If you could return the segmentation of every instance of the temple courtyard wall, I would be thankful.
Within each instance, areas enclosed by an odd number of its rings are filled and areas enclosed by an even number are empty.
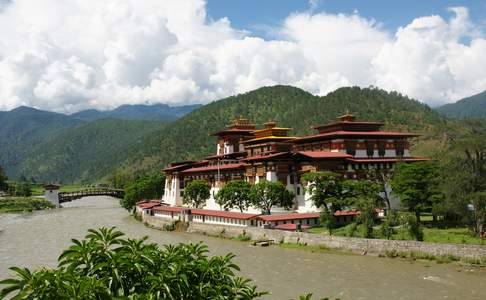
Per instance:
[[[194,222],[190,222],[185,227],[187,232],[229,238],[235,238],[242,235],[246,235],[252,240],[272,240],[276,243],[291,243],[322,247],[332,249],[348,251],[360,254],[383,255],[388,251],[425,253],[436,256],[444,256],[451,255],[458,258],[471,258],[482,259],[486,257],[486,246],[476,245],[454,244],[445,244],[414,241],[392,240],[357,238],[336,236],[332,236],[302,232],[298,232],[270,229],[265,229],[257,227],[243,227],[224,225],[209,224]],[[157,229],[163,229],[165,224],[171,224],[173,221],[143,214],[142,216],[143,222]]]

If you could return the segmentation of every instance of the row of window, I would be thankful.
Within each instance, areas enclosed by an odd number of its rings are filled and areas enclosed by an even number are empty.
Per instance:
[[[244,220],[230,218],[211,216],[193,215],[193,219],[195,220],[199,220],[203,222],[217,222],[230,224],[241,225],[246,225],[246,221]],[[252,226],[253,224],[253,219],[252,221]]]

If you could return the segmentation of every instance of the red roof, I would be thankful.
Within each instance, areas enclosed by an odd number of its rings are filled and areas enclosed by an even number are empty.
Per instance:
[[[291,142],[297,143],[303,141],[319,138],[325,138],[339,136],[362,136],[385,137],[416,137],[420,135],[412,133],[404,132],[378,131],[344,131],[336,131],[319,134],[306,136],[297,138]]]
[[[282,230],[295,231],[297,228],[297,224],[294,224],[288,223],[286,224],[282,224],[272,227],[275,229]],[[304,230],[308,229],[311,226],[301,224],[301,229]]]
[[[360,213],[360,211],[354,210],[339,210],[334,213],[334,216],[358,216]]]
[[[177,212],[179,213],[187,208],[178,207],[170,206],[159,206],[152,209],[155,211],[160,211],[173,212]]]
[[[186,170],[182,171],[182,173],[186,173],[203,172],[213,171],[222,170],[235,169],[239,169],[244,167],[244,164],[240,163],[236,163],[234,164],[225,164],[219,165],[219,168],[217,165],[202,167],[191,168]]]
[[[289,152],[279,152],[275,153],[267,154],[263,154],[252,156],[241,160],[245,161],[260,160],[264,160],[269,159],[282,157],[289,154]]]
[[[349,159],[347,160],[352,162],[359,163],[386,163],[405,162],[410,162],[425,161],[430,160],[426,158],[414,157],[400,158],[394,157],[396,158],[355,158]]]
[[[160,201],[156,200],[152,200],[150,201],[140,202],[136,205],[140,208],[143,209],[149,209],[154,207],[157,206],[161,205]]]
[[[247,220],[255,217],[259,215],[257,214],[251,214],[238,212],[222,211],[216,210],[196,209],[191,209],[192,214],[195,215],[200,215],[211,216],[228,218],[239,219]]]
[[[290,220],[303,219],[314,218],[318,218],[320,217],[320,213],[316,212],[317,213],[292,213],[286,214],[266,215],[260,215],[258,218],[264,221],[283,221]]]
[[[320,151],[300,151],[299,154],[315,159],[326,159],[347,158],[351,158],[354,156],[344,153],[340,152]]]

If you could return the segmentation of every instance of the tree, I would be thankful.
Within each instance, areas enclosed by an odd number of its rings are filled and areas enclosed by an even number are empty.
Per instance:
[[[398,214],[393,210],[389,210],[380,227],[380,233],[382,237],[386,239],[390,239],[393,235],[395,233],[394,226],[396,226],[398,222]]]
[[[420,217],[421,213],[426,211],[430,212],[435,203],[442,197],[441,193],[439,189],[440,180],[438,167],[435,163],[426,161],[427,162],[419,162],[408,164],[398,164],[395,169],[391,184],[394,193],[400,197],[401,204],[409,211],[415,213],[416,218],[420,223]]]
[[[8,193],[13,196],[18,197],[30,197],[32,194],[31,184],[27,182],[23,182],[19,183],[16,183],[8,185]]]
[[[8,179],[2,167],[0,165],[0,191],[6,191],[8,190],[8,186],[7,181]]]
[[[322,212],[321,211],[320,220],[322,225],[328,229],[329,235],[332,235],[333,233],[334,228],[336,228],[336,220],[334,214],[327,209]]]
[[[486,192],[478,192],[470,195],[470,199],[473,205],[474,211],[473,213],[474,217],[474,232],[478,233],[479,234],[484,234],[485,231],[486,233]]]
[[[252,186],[250,193],[250,197],[252,202],[254,206],[262,210],[266,214],[270,214],[272,206],[279,206],[288,209],[292,208],[294,203],[294,194],[288,190],[286,188],[281,182],[262,181]]]
[[[389,185],[392,178],[392,173],[390,172],[385,172],[382,170],[371,169],[368,173],[370,179],[381,186],[381,193],[388,209],[391,210],[390,196],[390,192]]]
[[[375,209],[378,207],[383,205],[383,198],[380,197],[380,193],[382,189],[381,185],[368,180],[347,180],[344,184],[345,188],[347,191],[347,197],[351,203],[359,209],[360,213],[358,220],[360,223],[364,225],[365,231],[364,237],[371,238],[373,235],[373,228],[376,217]]]
[[[208,257],[208,248],[202,244],[192,244],[166,245],[161,249],[155,244],[147,242],[147,237],[140,239],[125,239],[123,233],[113,228],[101,228],[97,230],[90,229],[84,240],[72,240],[73,244],[58,257],[59,265],[56,269],[43,268],[33,271],[26,268],[11,267],[18,277],[0,281],[4,287],[0,292],[0,300],[12,293],[15,299],[255,299],[265,294],[251,284],[251,280],[236,276],[235,272],[240,271],[239,267],[232,262],[234,254]]]
[[[216,202],[220,205],[226,210],[232,209],[236,207],[242,212],[247,209],[251,204],[250,194],[251,186],[248,182],[241,180],[235,180],[227,183],[220,189],[216,195]]]
[[[401,220],[402,230],[405,230],[409,235],[412,238],[419,241],[423,241],[424,234],[422,229],[420,225],[420,223],[415,215],[411,213],[401,214]]]
[[[467,223],[476,234],[480,235],[484,234],[483,221],[482,216],[486,214],[486,207],[483,205],[484,193],[486,193],[486,138],[485,129],[483,123],[472,122],[468,133],[458,139],[452,139],[451,146],[448,150],[443,160],[442,183],[441,187],[444,193],[444,198],[441,204],[441,208],[447,217],[455,217],[459,220]],[[469,208],[472,203],[475,212],[471,212]]]
[[[334,212],[340,209],[347,204],[342,202],[346,199],[343,188],[343,181],[340,174],[329,172],[311,172],[303,175],[302,182],[307,185],[306,189],[311,195],[310,199],[311,199],[316,207],[323,207],[327,210],[332,204],[332,211]]]
[[[128,210],[132,210],[135,206],[137,202],[146,199],[160,199],[164,193],[165,181],[165,176],[160,173],[154,173],[154,174],[146,176],[141,177],[129,183],[126,188],[124,198],[120,200],[121,206]]]
[[[183,203],[188,204],[196,208],[203,207],[208,199],[210,198],[210,186],[206,181],[202,180],[193,180],[185,187],[183,195]]]

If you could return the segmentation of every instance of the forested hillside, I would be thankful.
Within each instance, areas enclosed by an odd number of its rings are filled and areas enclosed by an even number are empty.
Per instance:
[[[143,148],[142,138],[148,139],[151,133],[155,131],[160,131],[164,124],[159,122],[118,120],[114,119],[103,119],[60,132],[38,143],[26,151],[24,160],[20,164],[13,167],[10,172],[16,177],[23,175],[41,181],[75,182],[73,181],[91,182],[115,170],[121,163],[127,159],[127,151],[132,147]]]
[[[65,129],[73,127],[82,123],[82,121],[71,118],[66,115],[39,110],[27,107],[20,107],[8,112],[0,112],[0,164],[8,171],[22,163],[26,151],[34,146],[40,141],[48,137],[52,136]]]
[[[87,110],[71,115],[49,112],[27,107],[20,107],[13,110],[4,112],[0,111],[0,166],[4,167],[10,177],[15,180],[22,175],[42,181],[60,180],[64,182],[79,181],[92,181],[108,173],[121,162],[127,159],[126,153],[130,147],[136,147],[139,138],[155,130],[159,130],[162,126],[160,121],[173,121],[201,105],[192,105],[173,107],[163,104],[153,105],[124,105],[116,109],[108,111]],[[154,120],[160,122],[142,122],[136,120]],[[96,163],[100,167],[93,167]],[[113,158],[110,153],[114,154]]]
[[[447,104],[443,106],[437,108],[437,112],[438,111],[450,117],[461,118],[486,118],[486,91],[482,92],[482,93],[460,100],[455,103]]]
[[[262,87],[254,91],[213,102],[198,109],[171,123],[150,122],[107,119],[80,125],[52,134],[24,150],[17,160],[12,159],[3,164],[12,177],[23,175],[43,181],[52,181],[71,182],[76,181],[93,182],[102,179],[109,180],[115,173],[130,176],[157,171],[172,161],[191,159],[200,159],[215,152],[215,138],[208,136],[209,132],[217,131],[231,122],[235,117],[243,116],[260,125],[269,120],[276,120],[279,125],[293,127],[292,134],[298,135],[314,133],[311,126],[335,121],[337,116],[347,111],[358,114],[358,119],[384,121],[389,129],[414,131],[423,134],[414,144],[415,154],[431,156],[436,150],[444,146],[448,137],[452,134],[460,134],[463,127],[462,122],[449,120],[424,104],[395,93],[389,93],[379,89],[351,87],[338,89],[324,97],[315,96],[300,89],[288,86]]]
[[[220,100],[207,105],[170,124],[143,142],[144,146],[131,154],[123,168],[138,172],[158,169],[172,161],[191,159],[198,159],[215,152],[215,139],[207,134],[222,128],[237,116],[244,116],[259,124],[273,119],[283,126],[293,127],[292,133],[296,135],[313,133],[311,126],[335,121],[336,117],[347,111],[357,113],[359,120],[377,120],[386,122],[388,128],[399,130],[409,130],[423,134],[416,149],[416,154],[431,155],[434,149],[442,145],[444,141],[444,133],[452,127],[461,127],[456,123],[449,121],[427,106],[396,93],[389,93],[379,89],[354,87],[350,88],[342,88],[324,97],[317,97],[300,89],[288,86],[263,87],[254,91]]]

